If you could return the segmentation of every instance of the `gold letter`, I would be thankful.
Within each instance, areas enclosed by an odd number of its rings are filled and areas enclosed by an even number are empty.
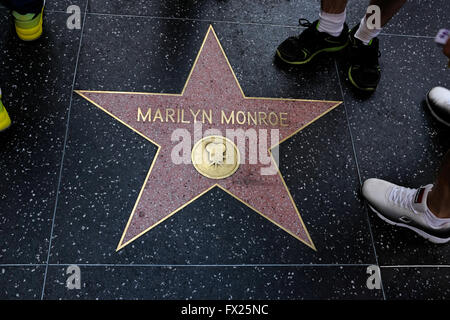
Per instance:
[[[272,126],[274,126],[278,125],[278,117],[276,113],[274,112],[270,112],[269,115],[269,121]],[[272,121],[273,115],[275,118],[275,123]]]
[[[280,125],[283,126],[288,126],[288,124],[283,121],[286,121],[287,119],[288,113],[281,112],[280,115]],[[286,117],[283,117],[284,116]]]
[[[231,111],[230,117],[227,119],[225,114],[223,110],[221,112],[222,117],[221,118],[221,123],[224,124],[224,119],[226,123],[229,124],[231,120],[232,125],[233,123],[234,125],[234,111],[235,110]]]
[[[255,126],[256,124],[257,126],[257,120],[256,113],[255,111],[252,117],[252,115],[249,111],[247,115],[248,119],[248,123],[250,126],[250,118]]]
[[[242,111],[238,111],[236,115],[236,119],[237,123],[241,125],[244,124],[246,119],[245,118],[245,113]],[[239,120],[239,115],[242,115],[242,121]]]
[[[194,123],[197,122],[197,117],[200,111],[201,110],[197,110],[197,112],[195,113],[191,110],[193,109],[189,109],[190,113],[193,115],[194,119]]]
[[[203,110],[202,114],[203,120],[202,118],[202,123],[205,123],[205,118],[207,118],[209,123],[212,124],[212,110],[209,110],[209,115],[207,114],[205,110]]]
[[[142,117],[142,121],[144,121],[145,122],[148,116],[148,121],[151,121],[151,108],[148,108],[147,112],[145,116],[143,115],[140,107],[138,107],[138,112],[137,119],[138,123]]]
[[[164,122],[160,109],[158,108],[153,119],[153,121],[154,123],[157,118],[161,121],[159,122]]]
[[[184,109],[181,109],[181,123],[190,123],[190,121],[188,120],[184,120]]]
[[[166,122],[168,122],[169,117],[170,119],[173,123],[175,123],[175,121],[173,117],[175,113],[175,110],[171,108],[167,108],[166,111]],[[170,115],[169,113],[170,110]]]
[[[266,121],[267,115],[265,112],[258,112],[259,118],[259,124],[261,125],[262,120],[265,124],[266,125],[268,125]]]

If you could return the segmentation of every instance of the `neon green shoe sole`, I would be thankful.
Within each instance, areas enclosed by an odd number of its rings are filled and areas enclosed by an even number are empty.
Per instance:
[[[9,116],[0,99],[0,132],[10,127],[11,123],[10,117]]]
[[[352,67],[350,66],[348,70],[348,78],[351,84],[357,89],[361,91],[370,92],[374,92],[376,89],[376,87],[370,87],[364,88],[359,86],[354,80],[352,76]]]
[[[314,53],[307,59],[303,61],[289,61],[283,58],[281,54],[277,48],[276,52],[277,56],[284,62],[288,64],[295,65],[301,65],[309,63],[311,60],[319,54],[324,52],[331,53],[338,52],[342,50],[347,47],[348,43],[348,42],[343,45],[338,47],[326,48],[319,50]]]
[[[15,29],[18,36],[21,40],[26,41],[33,41],[39,39],[43,32],[43,14],[44,8],[43,6],[41,13],[36,15],[37,14],[28,14],[22,15],[14,11],[13,10],[13,14],[15,25]]]

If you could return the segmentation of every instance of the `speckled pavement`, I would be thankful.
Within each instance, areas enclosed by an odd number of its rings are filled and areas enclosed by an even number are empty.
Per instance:
[[[357,95],[346,81],[344,56],[318,56],[314,64],[299,68],[287,68],[274,62],[274,50],[282,40],[301,31],[297,24],[298,18],[316,19],[319,5],[317,1],[240,1],[116,1],[98,0],[48,1],[42,40],[31,43],[22,43],[10,28],[8,11],[1,8],[0,70],[3,101],[13,121],[13,126],[0,135],[0,238],[0,299],[378,299],[450,299],[450,245],[432,245],[408,230],[400,230],[381,221],[368,209],[359,194],[360,183],[370,177],[384,178],[401,185],[419,186],[432,181],[443,155],[450,147],[449,130],[434,120],[424,107],[424,96],[432,86],[450,86],[447,60],[433,41],[434,34],[447,23],[443,8],[450,9],[448,1],[410,0],[380,35],[382,79],[378,90],[369,98]],[[120,250],[116,249],[159,148],[75,92],[75,90],[180,94],[211,24],[245,96],[322,101],[344,102],[279,145],[280,172],[314,244],[315,251],[220,187],[213,188]],[[81,7],[82,29],[68,30],[66,8],[72,3]],[[68,265],[78,265],[81,271],[81,289],[66,289]],[[352,27],[364,13],[364,3],[354,0],[349,2],[347,23]],[[370,264],[381,267],[381,289],[369,289],[366,284]],[[162,186],[172,181],[160,181]]]

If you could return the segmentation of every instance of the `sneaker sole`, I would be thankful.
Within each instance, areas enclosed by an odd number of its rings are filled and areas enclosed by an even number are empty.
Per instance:
[[[356,89],[367,92],[373,92],[377,89],[375,88],[363,88],[357,85],[355,81],[353,79],[351,75],[352,68],[351,66],[348,70],[348,77],[350,82]]]
[[[323,49],[316,52],[312,55],[307,60],[303,61],[289,61],[283,58],[281,54],[277,48],[276,52],[277,56],[284,62],[288,64],[295,65],[301,65],[309,63],[315,56],[323,52],[337,52],[342,50],[348,45],[348,41],[345,45],[339,47],[329,48]]]
[[[28,33],[23,31],[29,29],[21,29],[16,27],[16,32],[19,38],[24,41],[33,41],[38,40],[41,36],[43,32],[43,28],[42,25],[39,25],[37,29],[37,30],[32,33]]]
[[[447,122],[441,118],[436,114],[432,108],[430,103],[429,101],[429,97],[428,95],[431,90],[427,93],[426,97],[426,101],[428,108],[430,112],[434,117],[437,120],[443,124],[450,127],[450,123]]]
[[[369,204],[368,205],[371,209],[373,211],[377,214],[377,216],[387,223],[392,225],[409,229],[413,231],[422,237],[433,243],[438,244],[444,244],[450,241],[450,238],[441,238],[431,235],[420,229],[413,227],[409,225],[392,221],[387,218],[380,213],[373,207]]]

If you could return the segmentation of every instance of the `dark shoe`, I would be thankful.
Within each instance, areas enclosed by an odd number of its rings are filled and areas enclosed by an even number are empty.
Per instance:
[[[318,20],[311,24],[310,22],[304,19],[300,19],[300,25],[308,27],[299,35],[294,37],[290,37],[281,43],[277,49],[276,54],[283,62],[294,65],[301,65],[309,62],[318,54],[322,52],[336,52],[345,48],[348,43],[348,26],[344,23],[344,28],[340,36],[334,37],[326,33],[317,30],[319,20]]]
[[[372,92],[376,90],[381,77],[381,70],[379,64],[379,42],[378,38],[374,38],[367,46],[365,44],[354,36],[359,26],[357,26],[351,30],[349,36],[348,57],[350,65],[348,72],[348,78],[352,85],[359,90],[367,92]]]

